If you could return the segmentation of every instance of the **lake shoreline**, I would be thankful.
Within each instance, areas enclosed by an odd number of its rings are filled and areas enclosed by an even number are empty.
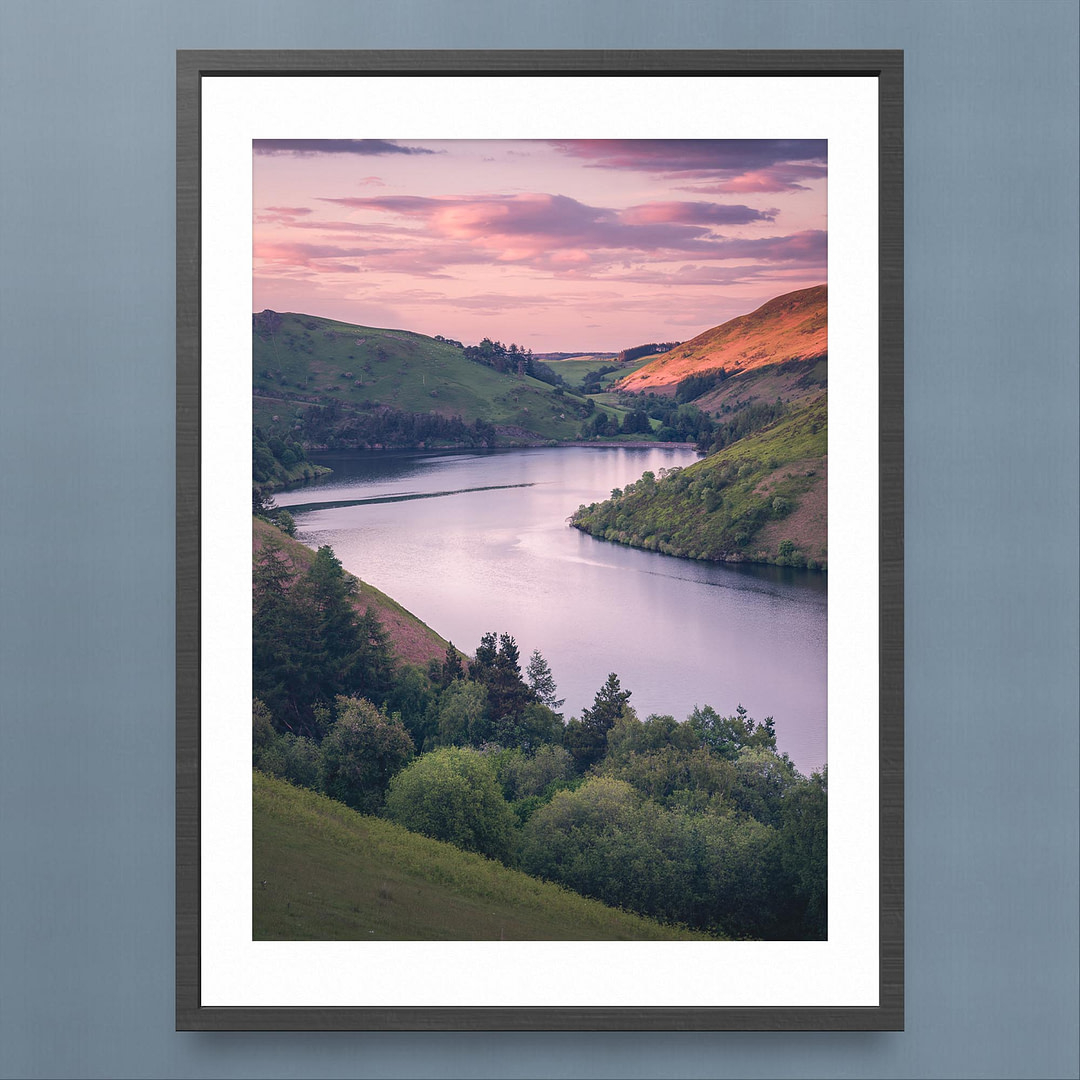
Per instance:
[[[591,454],[597,443],[577,447],[501,448],[495,451],[333,452],[334,477],[284,496],[280,505],[296,504],[297,539],[313,549],[328,543],[348,571],[375,587],[469,653],[489,630],[512,633],[524,657],[537,647],[552,667],[569,715],[580,715],[610,671],[619,673],[641,715],[672,714],[682,721],[696,705],[710,704],[725,716],[741,703],[754,717],[776,716],[781,745],[807,774],[827,761],[825,657],[827,625],[826,575],[778,566],[656,557],[656,552],[596,539],[566,525],[571,510],[636,480],[642,472],[696,461],[691,448],[652,442],[641,448],[599,443],[602,449],[629,453]],[[317,497],[326,505],[300,509]]]

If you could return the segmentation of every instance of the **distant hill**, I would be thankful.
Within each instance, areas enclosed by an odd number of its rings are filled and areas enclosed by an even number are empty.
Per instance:
[[[713,408],[718,401],[750,386],[750,375],[763,369],[784,366],[796,381],[827,358],[827,285],[820,285],[776,297],[749,314],[725,322],[670,350],[617,382],[615,389],[631,392],[649,392],[665,396],[675,396],[679,383],[691,376],[724,370],[731,385],[713,396],[713,401],[697,402],[701,408]],[[763,397],[779,387],[771,387],[748,397]]]
[[[398,825],[359,813],[331,799],[255,772],[253,796],[253,939],[267,940],[710,940],[708,935],[625,912],[506,867],[490,859],[411,832]]]
[[[388,596],[369,584],[358,579],[359,589],[355,602],[357,609],[362,612],[371,606],[388,635],[396,654],[402,661],[424,665],[431,659],[443,661],[449,643],[414,615]],[[315,557],[315,552],[304,544],[287,536],[269,522],[253,517],[253,554],[257,554],[269,539],[281,545],[292,567],[306,569],[310,567]]]
[[[308,315],[267,310],[252,316],[253,423],[268,440],[276,436],[307,447],[427,446],[432,447],[471,446],[573,439],[596,406],[574,393],[515,371],[501,372],[467,358],[459,344],[406,331],[366,327]],[[600,406],[620,420],[622,410]]]

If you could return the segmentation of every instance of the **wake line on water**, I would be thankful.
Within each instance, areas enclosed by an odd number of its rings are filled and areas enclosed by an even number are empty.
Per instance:
[[[459,494],[536,486],[535,481],[515,484],[492,485],[434,492],[411,493],[407,494],[373,497],[361,499],[328,501],[295,504],[284,507],[291,513],[300,513],[318,509],[327,509],[400,502],[451,496]]]

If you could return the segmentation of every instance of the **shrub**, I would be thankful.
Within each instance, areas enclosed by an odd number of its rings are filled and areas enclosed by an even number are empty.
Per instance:
[[[256,768],[269,775],[283,779],[296,786],[321,791],[320,774],[320,746],[312,739],[289,732],[282,735],[276,735],[269,744],[256,751],[254,764]]]
[[[365,813],[373,813],[381,806],[387,787],[393,775],[414,755],[414,743],[397,715],[390,717],[367,700],[338,696],[336,707],[337,717],[321,745],[320,779],[326,795]]]
[[[411,830],[505,862],[510,861],[516,818],[501,791],[493,769],[483,754],[469,748],[445,747],[423,755],[391,780],[385,806],[385,816]]]

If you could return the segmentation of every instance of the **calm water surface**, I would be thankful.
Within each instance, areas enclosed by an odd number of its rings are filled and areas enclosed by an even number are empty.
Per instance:
[[[650,470],[693,463],[698,455],[682,448],[555,448],[461,452],[406,451],[338,452],[310,456],[335,470],[328,479],[276,495],[276,502],[295,512],[298,537],[312,547],[329,543],[348,570],[393,597],[467,654],[488,630],[512,633],[524,663],[537,647],[552,667],[567,719],[589,704],[611,670],[617,672],[641,718],[655,711],[684,719],[695,704],[709,704],[726,715],[742,703],[756,719],[774,715],[779,744],[805,774],[826,763],[826,675],[827,601],[826,576],[788,568],[717,565],[663,556],[597,540],[567,526],[566,519],[581,504],[599,500]]]

